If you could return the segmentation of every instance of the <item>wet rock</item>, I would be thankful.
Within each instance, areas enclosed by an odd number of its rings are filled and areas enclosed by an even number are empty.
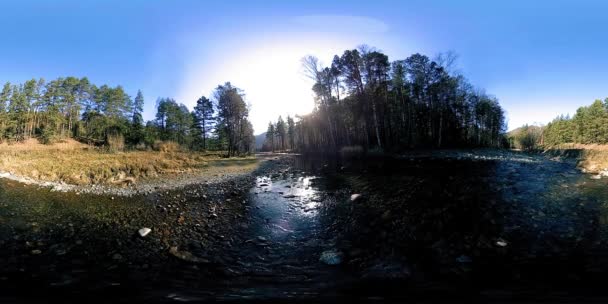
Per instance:
[[[465,264],[470,263],[472,263],[472,258],[466,255],[462,255],[456,258],[456,260],[457,262]]]
[[[500,247],[506,247],[508,244],[505,240],[501,239],[498,239],[495,244]]]
[[[391,215],[391,211],[390,210],[386,210],[382,215],[381,217],[383,220],[387,220],[390,219]]]
[[[177,246],[174,246],[170,248],[169,253],[173,256],[183,261],[200,264],[198,263],[208,263],[210,262],[206,259],[198,257],[187,251],[183,251],[179,250]]]
[[[143,228],[142,228],[138,230],[138,234],[142,237],[144,237],[148,235],[152,230],[149,228],[145,227]]]
[[[361,199],[362,197],[362,195],[360,194],[352,194],[350,197],[350,201],[353,202],[354,202]]]
[[[411,275],[410,267],[400,262],[393,262],[389,261],[387,262],[379,262],[370,267],[363,271],[362,278],[367,279],[394,279],[403,280],[409,278]]]
[[[334,250],[329,250],[323,252],[320,257],[319,260],[321,262],[328,265],[338,265],[342,263],[342,253],[339,252]]]
[[[34,255],[38,255],[42,253],[42,251],[38,249],[35,249],[31,251],[31,254]]]

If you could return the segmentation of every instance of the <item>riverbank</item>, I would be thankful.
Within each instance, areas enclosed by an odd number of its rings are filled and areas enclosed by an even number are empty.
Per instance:
[[[125,196],[161,190],[170,190],[193,184],[217,181],[252,172],[259,164],[255,157],[223,158],[220,153],[169,151],[165,152],[155,151],[134,151],[110,153],[70,140],[51,145],[43,145],[31,140],[25,143],[9,145],[0,143],[0,177],[27,184],[48,187],[55,191],[71,191],[79,193],[106,194]]]
[[[251,172],[184,186],[174,190],[160,191],[128,198],[72,192],[51,192],[46,189],[7,180],[0,181],[0,253],[0,288],[3,292],[0,302],[20,302],[14,300],[40,296],[39,300],[45,303],[50,295],[67,302],[81,302],[81,297],[97,300],[111,298],[123,303],[125,294],[136,296],[138,300],[157,294],[159,290],[167,291],[169,287],[198,284],[212,284],[220,278],[234,277],[230,264],[234,261],[227,254],[245,242],[243,231],[248,229],[249,191],[255,183],[255,176],[273,174],[286,166],[281,158],[268,157]],[[27,292],[36,288],[37,296]],[[161,298],[171,295],[166,293]]]
[[[597,179],[608,177],[608,145],[586,144],[563,144],[558,146],[547,148],[541,153],[557,160],[571,160],[576,162],[576,166],[584,173],[592,174],[592,178]]]

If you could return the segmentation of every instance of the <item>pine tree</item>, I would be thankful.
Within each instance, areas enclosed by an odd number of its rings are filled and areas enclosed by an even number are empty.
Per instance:
[[[274,148],[275,148],[274,144],[275,132],[275,128],[272,122],[269,122],[268,128],[266,134],[266,141],[269,142],[271,149],[272,152],[274,152]]]
[[[281,144],[281,150],[285,150],[285,146],[286,128],[285,123],[282,117],[280,115],[276,124],[276,135],[279,139],[279,143]]]
[[[137,94],[134,100],[133,107],[131,132],[130,133],[130,142],[135,145],[141,143],[144,139],[144,123],[142,114],[144,105],[144,98],[141,90],[138,90]]]
[[[213,104],[209,99],[202,95],[197,101],[194,111],[196,119],[196,127],[200,130],[200,134],[202,137],[202,146],[203,150],[207,149],[207,140],[213,129],[213,125],[215,121],[213,116],[214,112]]]
[[[289,145],[291,150],[294,150],[295,146],[295,123],[293,119],[289,116],[287,116],[287,130],[289,141]]]

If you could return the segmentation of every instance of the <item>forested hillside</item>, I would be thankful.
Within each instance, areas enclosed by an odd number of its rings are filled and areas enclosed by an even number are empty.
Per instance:
[[[397,151],[412,148],[475,147],[496,147],[504,145],[504,112],[496,98],[473,86],[461,75],[453,71],[454,54],[443,54],[433,60],[419,53],[402,60],[389,61],[388,56],[373,48],[362,46],[357,49],[347,50],[341,55],[335,55],[329,66],[323,66],[317,58],[312,56],[303,58],[302,63],[306,74],[313,80],[316,105],[313,113],[299,117],[291,135],[287,135],[281,119],[269,126],[267,145],[277,148],[291,147],[306,151],[332,151],[347,146],[360,146],[366,149],[378,149],[388,151]]]
[[[161,98],[156,101],[157,112],[154,120],[145,123],[142,116],[144,102],[143,93],[139,90],[133,100],[121,86],[111,87],[107,85],[98,86],[89,82],[88,78],[65,77],[47,82],[43,79],[33,79],[21,84],[6,83],[0,93],[0,141],[18,142],[30,138],[39,138],[42,142],[49,143],[62,138],[71,137],[81,141],[103,145],[121,147],[125,144],[130,147],[144,148],[152,146],[155,141],[173,141],[185,148],[196,150],[205,149],[225,150],[232,155],[253,151],[254,140],[252,126],[248,119],[248,109],[241,90],[228,83],[218,86],[213,97],[213,101],[203,96],[198,101],[193,111],[171,98]]]
[[[562,144],[570,143],[579,144],[608,144],[608,98],[602,100],[595,100],[591,105],[578,108],[575,114],[571,117],[568,115],[561,115],[556,118],[545,126],[524,126],[509,132],[509,139],[512,147],[525,149],[550,148]]]
[[[600,144],[608,144],[608,98],[603,100],[595,100],[591,105],[578,108],[574,116],[559,116],[546,126],[544,130],[544,142],[548,145],[555,145],[565,143]]]

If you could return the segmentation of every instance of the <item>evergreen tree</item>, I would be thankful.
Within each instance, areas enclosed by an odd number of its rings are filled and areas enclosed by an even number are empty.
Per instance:
[[[213,125],[215,121],[213,116],[214,110],[212,102],[207,97],[201,96],[197,101],[194,111],[196,118],[196,126],[200,131],[202,139],[202,148],[207,149],[206,142],[213,129]]]
[[[295,123],[293,119],[289,116],[287,116],[287,132],[289,140],[289,146],[292,151],[295,147]]]
[[[129,141],[131,144],[136,145],[144,141],[144,123],[142,114],[144,105],[144,98],[140,89],[138,91],[133,103],[133,109],[131,121],[131,128],[130,132]]]
[[[273,123],[271,122],[269,122],[268,128],[266,134],[266,142],[270,144],[270,149],[273,153],[274,152],[275,144],[274,146],[275,131],[275,127]]]
[[[286,127],[283,119],[280,115],[276,124],[276,136],[278,137],[280,145],[281,145],[281,150],[285,150],[285,149]]]

